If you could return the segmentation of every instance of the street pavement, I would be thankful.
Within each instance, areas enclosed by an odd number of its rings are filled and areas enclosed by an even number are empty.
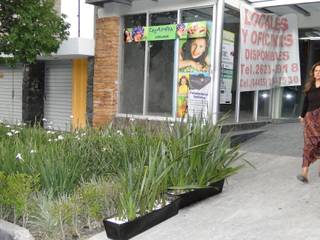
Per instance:
[[[303,184],[296,179],[296,175],[300,172],[303,141],[303,129],[299,123],[284,123],[280,124],[272,124],[266,127],[267,131],[248,141],[241,146],[241,150],[244,154],[244,158],[256,167],[247,166],[238,173],[227,180],[222,193],[181,210],[177,215],[154,227],[131,239],[138,240],[320,240],[320,212],[319,208],[320,194],[320,179],[317,174],[318,162],[311,166],[309,184]],[[104,240],[108,239],[104,231],[89,240]]]

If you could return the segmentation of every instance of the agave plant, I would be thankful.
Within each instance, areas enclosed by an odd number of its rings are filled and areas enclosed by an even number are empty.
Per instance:
[[[119,200],[117,210],[117,214],[120,219],[132,220],[139,216],[143,215],[155,209],[156,205],[164,206],[166,203],[166,198],[163,193],[167,190],[169,173],[173,165],[168,163],[168,160],[166,155],[167,149],[160,140],[156,146],[144,146],[136,151],[140,151],[140,158],[133,162],[129,158],[125,159],[125,167],[119,174]]]
[[[198,119],[194,117],[184,122],[177,123],[169,126],[169,132],[170,132],[167,145],[169,146],[171,155],[171,160],[175,162],[175,165],[172,169],[170,176],[171,189],[188,189],[205,187],[215,182],[226,178],[236,173],[244,164],[235,165],[235,163],[241,156],[238,150],[238,147],[230,147],[230,136],[221,134],[221,124],[213,124],[210,120],[202,118]]]

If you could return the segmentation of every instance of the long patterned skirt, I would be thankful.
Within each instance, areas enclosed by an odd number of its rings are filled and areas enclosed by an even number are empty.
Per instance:
[[[317,109],[310,112],[307,112],[304,118],[304,141],[303,158],[303,162],[302,167],[309,167],[310,164],[314,162],[319,158],[320,158],[320,108]]]

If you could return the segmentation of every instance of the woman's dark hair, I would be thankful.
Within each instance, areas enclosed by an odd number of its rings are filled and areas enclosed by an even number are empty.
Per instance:
[[[309,80],[306,82],[304,90],[304,92],[306,95],[315,84],[314,72],[316,67],[319,66],[320,66],[320,61],[318,62],[316,62],[312,67],[309,73]]]
[[[192,60],[199,63],[203,65],[206,65],[206,61],[205,61],[209,51],[210,41],[209,37],[208,36],[204,38],[202,38],[206,40],[206,47],[204,53],[199,57],[195,59],[192,57],[191,52],[191,48],[193,41],[200,38],[189,39],[183,44],[182,49],[182,58],[185,60]]]
[[[189,83],[188,78],[184,75],[180,77],[179,80],[178,85],[180,86],[183,84],[181,83],[183,78],[186,80],[186,84],[189,88]]]

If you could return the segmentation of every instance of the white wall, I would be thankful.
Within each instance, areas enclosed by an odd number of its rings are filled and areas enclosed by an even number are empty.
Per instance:
[[[80,37],[82,38],[86,38],[93,39],[94,37],[94,6],[85,3],[85,0],[80,0]],[[70,36],[68,37],[73,38],[78,37],[78,0],[61,0],[61,12],[67,15],[67,17],[66,21],[71,24],[71,26],[69,30],[70,32]]]
[[[165,11],[176,10],[180,8],[188,8],[200,6],[212,5],[217,1],[211,0],[182,0],[178,1],[172,0],[161,0],[157,1],[145,0],[134,0],[131,6],[115,3],[108,3],[104,4],[104,8],[99,8],[98,13],[99,18],[103,17],[114,16],[120,16],[130,14],[142,13],[147,11],[152,12],[158,12]]]

